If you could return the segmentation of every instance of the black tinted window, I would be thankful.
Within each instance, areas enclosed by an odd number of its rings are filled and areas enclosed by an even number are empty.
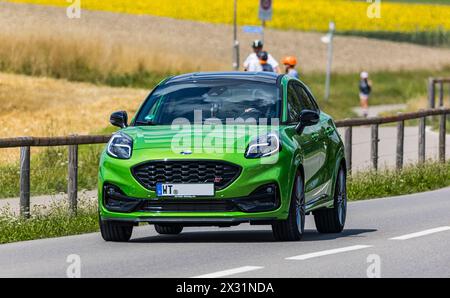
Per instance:
[[[318,110],[318,107],[317,106],[310,97],[305,89],[299,84],[295,84],[295,89],[301,104],[302,108],[302,109],[317,110]]]
[[[140,125],[150,122],[154,124],[168,125],[172,124],[175,119],[180,118],[187,119],[190,123],[194,123],[194,112],[201,113],[203,121],[210,118],[218,119],[225,123],[228,118],[235,119],[240,118],[244,120],[252,118],[259,123],[259,119],[263,118],[270,119],[279,119],[281,104],[278,87],[274,84],[244,80],[230,80],[209,80],[194,82],[172,83],[158,87],[147,101],[139,112],[135,124]]]
[[[288,122],[297,122],[299,118],[299,115],[302,109],[302,107],[300,104],[297,93],[293,84],[291,83],[288,85],[287,102]]]

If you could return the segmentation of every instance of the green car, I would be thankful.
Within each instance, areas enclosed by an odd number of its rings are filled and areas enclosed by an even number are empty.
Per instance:
[[[185,226],[212,226],[227,227],[245,223],[256,225],[271,225],[275,240],[283,241],[299,241],[304,233],[305,215],[313,214],[318,232],[337,233],[344,229],[347,205],[346,184],[346,166],[343,143],[330,116],[320,110],[310,90],[300,80],[274,73],[217,72],[188,74],[168,78],[155,87],[128,125],[128,114],[123,111],[113,113],[109,121],[122,129],[113,135],[101,156],[98,190],[101,235],[105,241],[129,241],[134,227],[144,222],[154,225],[159,234],[180,234]]]

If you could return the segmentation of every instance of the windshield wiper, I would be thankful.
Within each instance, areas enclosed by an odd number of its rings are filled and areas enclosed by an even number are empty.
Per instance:
[[[141,126],[154,126],[158,124],[150,120],[146,120],[142,121],[141,120],[137,120],[136,122],[135,120],[135,124]]]

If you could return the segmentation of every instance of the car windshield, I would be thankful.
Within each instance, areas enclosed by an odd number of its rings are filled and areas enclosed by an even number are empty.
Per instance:
[[[239,121],[256,120],[257,125],[263,121],[271,122],[271,119],[278,119],[280,114],[280,97],[278,88],[275,84],[246,80],[229,79],[225,80],[209,80],[194,82],[172,83],[160,86],[152,93],[139,112],[135,121],[135,125],[170,125],[176,120],[185,119],[192,124],[202,122],[208,119],[218,119],[224,123],[232,119]]]

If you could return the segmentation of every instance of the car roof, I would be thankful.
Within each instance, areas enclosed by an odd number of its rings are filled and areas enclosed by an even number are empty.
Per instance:
[[[179,75],[170,78],[164,82],[164,84],[173,83],[187,82],[198,81],[217,80],[226,79],[243,80],[260,81],[260,82],[277,84],[278,79],[282,76],[276,73],[270,72],[197,72],[195,73],[191,73]]]

